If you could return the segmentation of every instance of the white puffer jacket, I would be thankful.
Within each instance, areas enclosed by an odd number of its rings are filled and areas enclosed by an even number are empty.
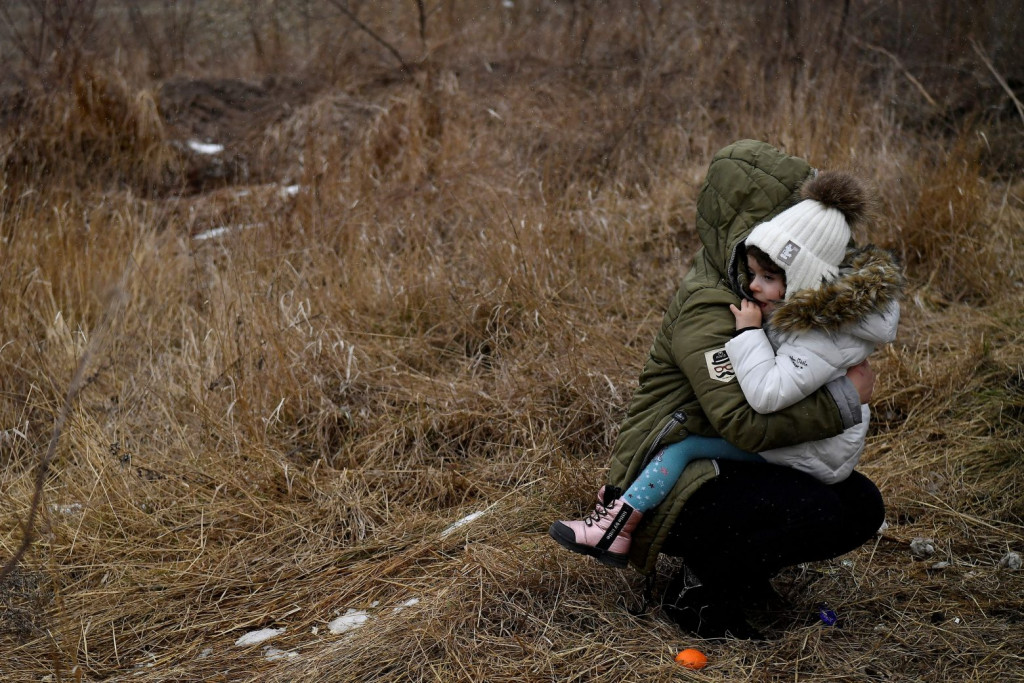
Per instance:
[[[895,340],[900,314],[898,298],[902,290],[903,276],[891,255],[872,246],[852,254],[852,262],[836,281],[809,292],[800,292],[779,306],[766,328],[745,331],[726,343],[726,350],[747,401],[758,413],[771,413],[796,403],[831,381],[845,376],[847,369],[865,360],[878,346]],[[844,480],[856,466],[864,449],[870,414],[867,404],[861,406],[863,420],[837,436],[760,453],[767,461],[804,471],[829,485]]]

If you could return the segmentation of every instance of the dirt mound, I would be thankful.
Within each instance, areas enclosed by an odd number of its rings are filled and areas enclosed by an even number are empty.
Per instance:
[[[288,117],[295,108],[304,106],[316,93],[317,85],[296,79],[267,78],[258,83],[234,79],[176,79],[165,82],[159,89],[158,100],[159,112],[166,126],[168,136],[185,155],[185,173],[189,186],[194,192],[225,185],[271,180],[266,164],[260,163],[253,150],[260,148],[267,127]],[[224,150],[213,153],[198,151],[189,142],[221,145]]]
[[[268,78],[257,84],[235,79],[174,79],[166,82],[160,87],[158,97],[160,113],[172,133],[224,144],[247,140],[257,135],[270,123],[285,117],[292,108],[303,104],[311,98],[316,88],[297,80]]]

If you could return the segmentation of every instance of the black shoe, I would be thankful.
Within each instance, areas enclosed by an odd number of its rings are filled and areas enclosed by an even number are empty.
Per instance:
[[[744,640],[764,640],[764,636],[749,624],[740,608],[732,605],[703,586],[696,586],[682,591],[674,596],[668,592],[662,606],[662,611],[674,622],[684,630],[705,639],[728,638]]]
[[[744,603],[752,610],[764,612],[784,612],[793,608],[793,603],[776,591],[769,579],[763,579],[752,584],[745,593]]]

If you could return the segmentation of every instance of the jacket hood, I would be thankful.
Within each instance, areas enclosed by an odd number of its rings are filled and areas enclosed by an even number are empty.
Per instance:
[[[862,322],[874,314],[883,314],[902,298],[906,283],[903,271],[893,253],[872,245],[860,248],[848,249],[837,278],[816,288],[799,291],[791,298],[780,304],[770,318],[771,325],[780,332],[797,332],[813,330],[836,331],[845,326]],[[870,330],[864,330],[865,335],[870,336]]]
[[[738,293],[734,262],[737,248],[756,225],[775,216],[798,199],[797,189],[813,173],[807,161],[786,154],[766,143],[752,140],[741,140],[724,148],[713,158],[697,201],[697,231],[703,245],[705,262],[722,278],[726,278]]]

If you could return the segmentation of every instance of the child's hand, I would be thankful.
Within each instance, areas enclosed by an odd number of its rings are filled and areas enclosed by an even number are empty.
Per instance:
[[[730,304],[730,308],[736,318],[736,330],[751,327],[761,327],[762,321],[762,314],[759,306],[753,302],[748,300],[742,300],[739,309],[734,305]]]
[[[862,404],[869,403],[872,396],[876,375],[868,360],[866,359],[859,364],[848,369],[846,375],[854,384]]]

